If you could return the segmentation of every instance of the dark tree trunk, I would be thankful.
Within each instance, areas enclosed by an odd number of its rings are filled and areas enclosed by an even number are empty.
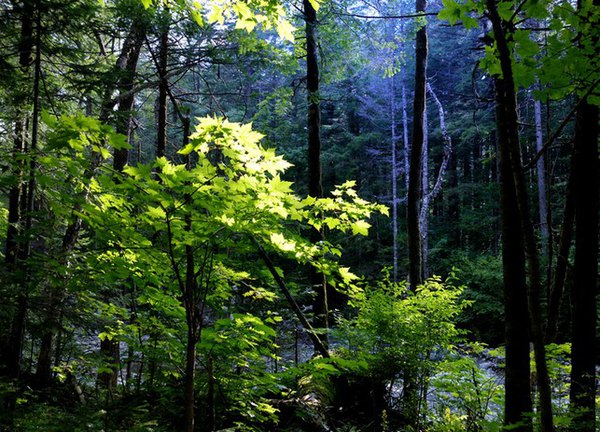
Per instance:
[[[572,359],[570,402],[574,415],[572,431],[595,431],[596,361],[596,334],[597,316],[596,307],[598,248],[598,107],[584,101],[578,111],[576,122],[574,165],[575,222],[576,224],[574,278],[571,294],[572,312]]]
[[[140,51],[146,32],[135,22],[124,43],[123,48],[117,63],[117,69],[122,75],[117,86],[121,95],[127,95],[119,101],[116,121],[116,131],[127,136],[127,142],[131,144],[133,140],[133,126],[131,112],[135,100],[134,85],[134,78]],[[111,389],[116,388],[120,359],[120,352],[119,341],[114,339],[102,339],[100,346],[100,350],[104,359],[110,362],[112,371],[98,374],[98,383],[102,388]],[[116,172],[121,172],[127,163],[129,154],[128,149],[115,149],[113,156],[113,167]],[[105,301],[109,302],[109,293],[106,293]]]
[[[303,0],[305,23],[306,45],[306,80],[308,110],[307,115],[308,163],[308,195],[317,198],[323,198],[321,154],[321,138],[320,134],[321,122],[321,116],[319,86],[318,44],[316,28],[318,23],[316,11],[309,0]],[[329,310],[328,299],[332,291],[325,282],[324,277],[311,267],[309,271],[309,280],[315,292],[313,307],[315,327],[327,329]],[[322,233],[314,229],[310,233],[310,240],[315,243],[323,239]],[[319,336],[323,345],[328,346],[328,337],[326,333]]]
[[[496,117],[500,146],[501,205],[502,221],[502,248],[504,283],[506,356],[505,377],[505,425],[513,425],[523,422],[515,431],[532,431],[531,421],[526,415],[532,411],[530,380],[529,342],[527,329],[529,328],[524,247],[517,204],[517,199],[509,153],[507,148],[506,115],[500,102],[504,97],[504,84],[501,79],[496,79],[496,90],[498,102]]]
[[[527,329],[529,328],[524,239],[520,217],[514,173],[515,167],[512,160],[515,151],[519,146],[515,92],[511,69],[506,73],[503,68],[503,78],[495,78],[496,108],[496,117],[498,138],[501,190],[502,232],[502,248],[504,283],[506,353],[505,378],[505,424],[517,431],[529,432],[533,429],[529,415],[532,411],[530,380],[529,339]],[[504,30],[496,9],[495,0],[487,0],[487,7],[494,26],[495,37],[504,50],[499,53],[510,61],[510,53],[506,45]]]
[[[157,133],[156,156],[161,157],[165,156],[167,145],[167,123],[168,107],[167,102],[168,90],[167,71],[168,49],[169,26],[168,17],[168,11],[165,11],[165,19],[164,28],[160,35],[160,40],[157,69],[160,81],[159,86],[159,91],[157,103]]]
[[[522,380],[525,372],[514,369],[509,372],[509,346],[511,338],[516,337],[519,343],[518,358],[513,366],[525,368],[524,362],[529,360],[528,345],[516,332],[524,333],[523,328],[517,329],[515,323],[522,325],[523,317],[516,317],[515,311],[523,307],[522,303],[525,299],[525,322],[529,321],[529,326],[533,340],[537,382],[540,404],[539,408],[542,432],[553,432],[552,401],[546,359],[540,307],[541,283],[539,257],[528,203],[527,188],[521,163],[516,95],[511,60],[512,56],[507,41],[506,33],[512,31],[510,24],[502,21],[496,8],[495,0],[487,0],[487,6],[495,37],[503,78],[496,78],[497,119],[501,160],[502,202],[504,212],[503,245],[503,254],[505,277],[505,291],[507,338],[506,371],[506,408],[505,423],[508,425],[522,421],[526,406],[531,400],[525,400],[523,395],[516,393],[525,391],[522,383],[511,382],[509,388],[509,376],[513,373]],[[513,270],[518,279],[514,285],[507,283],[506,278],[511,278]],[[517,298],[518,304],[511,305],[513,296]],[[525,430],[530,430],[530,423],[524,425]],[[527,277],[530,281],[527,292]]]
[[[15,165],[13,169],[14,184],[11,188],[9,194],[7,228],[4,260],[8,271],[15,276],[11,282],[22,285],[24,275],[17,264],[22,253],[21,237],[22,233],[21,225],[24,221],[27,197],[26,180],[26,167],[20,158],[27,152],[26,135],[26,121],[24,112],[18,108],[14,129],[13,161]],[[0,351],[0,368],[5,367],[8,376],[17,377],[20,372],[20,364],[22,352],[22,345],[27,309],[27,300],[26,289],[20,289],[16,299],[15,310],[10,327],[2,331]],[[19,65],[23,71],[27,72],[31,64],[34,51],[34,31],[33,27],[34,11],[33,1],[25,0],[20,10],[21,30],[18,47],[19,53]],[[16,96],[16,104],[22,104],[21,96]]]
[[[185,432],[194,432],[195,416],[195,394],[194,390],[196,366],[196,336],[194,331],[188,323],[188,328],[186,352],[186,360],[184,398],[184,422]]]
[[[569,262],[569,256],[573,232],[573,225],[575,217],[574,185],[573,184],[576,168],[574,155],[572,156],[571,171],[566,190],[566,197],[556,259],[556,264],[553,273],[552,287],[548,304],[548,314],[546,332],[546,342],[550,343],[555,341],[558,333],[559,312],[561,307]]]
[[[413,112],[412,148],[410,156],[410,161],[407,200],[407,225],[409,280],[410,288],[414,290],[423,283],[424,277],[420,223],[420,205],[423,194],[423,156],[425,125],[427,67],[428,43],[427,28],[424,24],[417,32],[415,50],[415,82]],[[419,408],[419,394],[417,380],[413,368],[409,367],[404,372],[403,394],[402,407],[404,420],[411,426],[416,426],[418,422]],[[427,5],[426,0],[416,0],[416,13],[425,13]]]
[[[122,51],[117,62],[117,69],[122,75],[117,86],[120,94],[125,96],[119,100],[116,122],[116,131],[127,136],[127,141],[131,143],[132,139],[133,129],[131,112],[134,104],[135,95],[134,88],[135,83],[134,81],[140,50],[144,40],[145,34],[145,29],[135,22],[124,43]],[[128,149],[115,149],[113,156],[113,168],[117,171],[122,171],[128,160]]]
[[[426,81],[428,48],[427,33],[427,27],[423,26],[417,31],[416,38],[415,63],[415,85],[413,111],[412,149],[410,157],[409,178],[407,202],[407,219],[409,266],[409,282],[412,289],[414,289],[423,282],[423,271],[421,237],[419,226],[420,202],[423,193],[422,188],[422,168],[424,133],[424,117],[426,106]],[[416,13],[424,13],[427,5],[426,0],[416,0]]]
[[[39,8],[33,8],[31,13],[35,19],[35,37],[34,46],[35,50],[33,86],[33,104],[31,142],[28,150],[29,156],[29,163],[27,175],[27,185],[22,194],[26,197],[24,203],[20,203],[21,209],[25,209],[21,217],[21,222],[24,226],[23,238],[19,246],[17,261],[25,273],[19,278],[22,291],[19,295],[17,312],[11,327],[10,347],[11,353],[11,366],[14,370],[12,374],[18,376],[20,369],[20,363],[27,310],[27,293],[29,289],[29,276],[28,262],[31,255],[32,241],[33,215],[35,208],[36,179],[40,104],[41,60],[41,37],[42,33],[41,20],[41,13]]]

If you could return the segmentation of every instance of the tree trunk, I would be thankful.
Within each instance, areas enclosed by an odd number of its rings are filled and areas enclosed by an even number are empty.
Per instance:
[[[186,365],[184,391],[184,422],[185,432],[194,432],[195,416],[195,395],[194,391],[195,375],[196,353],[196,337],[195,333],[188,323],[186,354]]]
[[[20,294],[18,304],[19,308],[12,326],[11,342],[11,348],[14,354],[13,361],[16,361],[17,375],[20,368],[19,362],[21,357],[27,306],[27,293],[29,289],[29,277],[28,262],[31,255],[33,219],[33,214],[35,210],[36,175],[37,165],[38,136],[40,109],[41,58],[41,37],[42,33],[41,18],[41,11],[37,8],[32,13],[35,17],[35,48],[33,94],[33,106],[31,140],[29,151],[28,183],[26,189],[26,201],[24,216],[24,240],[19,249],[19,256],[18,260],[25,269],[25,273],[20,280],[24,294]]]
[[[308,107],[307,120],[308,142],[308,192],[311,197],[319,198],[323,196],[322,181],[321,150],[321,139],[320,135],[321,119],[319,85],[318,46],[316,29],[317,25],[317,16],[316,11],[309,0],[303,0],[305,21],[307,76],[307,99]],[[316,294],[313,306],[315,327],[328,329],[329,308],[328,301],[331,291],[325,281],[324,277],[311,267],[309,277]],[[315,243],[323,239],[322,233],[313,229],[310,234],[311,241]],[[319,336],[322,344],[328,346],[328,335],[326,331],[324,334]]]
[[[441,191],[447,168],[452,148],[451,139],[446,129],[445,118],[443,107],[429,83],[426,86],[427,91],[432,97],[438,109],[441,133],[444,143],[442,161],[436,178],[430,191],[429,188],[428,163],[428,144],[427,121],[427,109],[423,118],[425,119],[423,155],[423,193],[424,193],[419,216],[419,224],[421,231],[423,266],[423,272],[424,276],[428,276],[428,224],[429,210],[433,201]]]
[[[553,432],[552,404],[541,319],[540,302],[541,284],[539,258],[529,211],[526,185],[520,157],[520,149],[516,97],[511,60],[511,53],[507,41],[506,32],[512,32],[510,24],[502,21],[496,7],[495,0],[486,0],[487,6],[495,37],[503,78],[495,78],[496,90],[499,141],[501,157],[501,187],[503,214],[503,256],[505,280],[505,291],[507,338],[506,359],[506,406],[505,423],[509,425],[524,422],[517,430],[531,430],[531,423],[525,419],[526,409],[531,408],[529,395],[523,397],[523,383],[517,383],[515,379],[524,380],[525,371],[529,372],[529,365],[525,366],[525,361],[529,361],[528,342],[519,332],[523,333],[523,317],[517,317],[516,313],[527,315],[527,309],[529,313],[529,325],[533,342],[536,365],[536,374],[540,404],[539,408],[542,432]],[[509,345],[513,345],[514,352],[509,356]],[[527,297],[527,276],[529,280],[529,288]],[[514,277],[514,283],[508,283]]]
[[[133,142],[133,126],[131,112],[135,100],[134,85],[134,77],[141,47],[143,43],[145,33],[135,21],[124,43],[123,48],[117,63],[117,69],[123,72],[123,76],[118,84],[119,93],[129,95],[119,101],[116,120],[116,131],[126,136],[128,144]],[[101,340],[100,350],[103,357],[110,362],[112,371],[98,374],[98,384],[102,387],[110,390],[116,387],[120,360],[119,341],[113,338]],[[129,154],[128,149],[115,149],[113,155],[113,169],[117,172],[121,172],[127,163]],[[110,293],[106,293],[105,301],[110,303]]]
[[[553,272],[552,287],[548,304],[548,314],[546,332],[546,342],[550,343],[556,340],[558,329],[559,312],[562,301],[566,279],[573,232],[573,225],[575,217],[575,200],[574,179],[576,167],[574,154],[572,155],[571,170],[565,194],[566,198],[563,214],[563,219],[559,238],[555,269]]]
[[[398,138],[396,134],[396,106],[395,99],[396,89],[394,76],[390,76],[390,97],[391,131],[391,172],[392,194],[392,226],[393,242],[392,247],[393,251],[393,281],[397,283],[398,277],[398,195],[397,188],[398,176],[397,153],[397,142]]]
[[[422,192],[423,198],[420,205],[419,216],[419,224],[421,239],[422,273],[424,280],[428,275],[428,251],[429,216],[430,202],[432,202],[428,199],[429,191],[429,156],[428,121],[428,111],[426,108],[423,115],[423,120],[424,124],[423,129],[423,145],[422,168]]]
[[[27,193],[25,182],[26,167],[21,158],[27,151],[26,138],[26,123],[25,114],[22,109],[17,109],[14,131],[13,160],[15,164],[13,170],[14,183],[9,192],[7,227],[4,261],[9,272],[15,276],[13,283],[22,285],[24,276],[18,272],[20,266],[17,266],[23,245],[21,245],[22,225],[24,221]],[[15,377],[19,376],[26,316],[28,307],[26,286],[20,288],[16,301],[16,309],[9,328],[2,330],[0,353],[0,368],[5,367],[8,376]],[[21,29],[18,47],[19,55],[19,66],[23,72],[27,72],[31,66],[34,49],[34,33],[33,29],[34,5],[32,1],[25,0],[20,11]],[[18,104],[23,104],[22,95],[17,95],[14,100]]]
[[[547,222],[548,211],[547,204],[546,179],[545,159],[542,155],[537,162],[537,173],[538,199],[539,221],[543,255],[547,257],[549,245],[549,228]],[[534,102],[536,133],[536,151],[541,152],[543,145],[542,120],[541,106],[541,102],[537,98]]]
[[[119,81],[117,86],[120,94],[125,96],[120,99],[117,112],[116,121],[116,131],[127,136],[127,142],[133,142],[132,136],[133,132],[132,118],[131,113],[134,103],[135,96],[134,87],[135,83],[134,78],[140,51],[145,37],[145,29],[141,27],[139,23],[134,23],[128,35],[125,40],[121,53],[117,62],[117,69],[123,73],[122,77]],[[122,171],[128,160],[128,149],[115,149],[113,156],[113,168],[117,171]]]
[[[159,47],[157,71],[160,79],[159,88],[159,92],[157,102],[157,132],[156,157],[161,157],[165,156],[167,145],[167,116],[168,112],[167,107],[168,85],[167,76],[168,45],[169,29],[169,18],[168,11],[164,12],[166,22],[162,24],[165,26],[160,35],[160,43]]]
[[[422,195],[422,171],[426,101],[427,56],[428,52],[427,28],[424,24],[416,33],[415,54],[415,84],[413,110],[413,121],[412,148],[410,158],[409,177],[407,199],[407,222],[409,275],[409,283],[410,289],[415,290],[424,281],[422,255],[421,231],[419,226],[420,206]],[[404,418],[408,425],[414,426],[418,423],[419,407],[417,381],[413,368],[408,367],[404,372],[402,409]],[[416,13],[426,13],[427,0],[416,0]]]
[[[409,282],[412,290],[423,282],[423,272],[421,248],[421,237],[419,225],[420,203],[422,196],[422,164],[424,133],[424,115],[426,107],[426,80],[428,47],[427,36],[427,28],[424,24],[417,32],[416,36],[415,59],[415,85],[413,111],[413,123],[412,148],[410,157],[409,178],[407,202],[407,224],[409,263]],[[426,0],[416,0],[416,13],[425,13],[427,4]]]
[[[402,112],[403,134],[403,153],[404,165],[405,183],[405,187],[406,193],[408,193],[409,187],[409,177],[410,155],[410,146],[409,141],[408,122],[407,107],[405,86],[406,85],[402,84]]]
[[[570,402],[574,417],[572,427],[572,431],[596,431],[595,411],[596,381],[596,329],[597,321],[596,304],[597,282],[598,246],[598,107],[585,101],[580,107],[577,113],[575,138],[574,167],[575,220],[576,224],[574,278],[571,294],[572,312],[572,341]]]

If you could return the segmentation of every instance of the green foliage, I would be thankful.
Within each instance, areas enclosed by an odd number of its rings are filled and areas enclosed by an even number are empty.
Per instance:
[[[335,244],[326,241],[315,245],[298,233],[309,227],[341,232],[349,236],[367,235],[369,225],[365,220],[374,212],[387,213],[385,206],[372,204],[358,197],[353,182],[346,182],[333,191],[332,198],[299,198],[292,191],[292,183],[280,178],[290,164],[272,150],[259,145],[262,135],[252,130],[250,125],[241,125],[217,118],[207,117],[201,119],[187,146],[180,150],[181,155],[189,158],[188,164],[178,164],[160,157],[151,165],[126,166],[122,175],[104,174],[97,179],[98,189],[81,214],[96,233],[95,240],[108,246],[96,258],[104,270],[96,277],[105,281],[128,279],[135,281],[139,292],[134,301],[149,310],[137,316],[135,322],[121,327],[107,326],[101,335],[107,338],[117,337],[131,343],[147,334],[160,344],[134,344],[164,365],[163,371],[178,380],[181,376],[175,368],[181,363],[183,348],[176,335],[182,334],[196,312],[210,314],[212,320],[201,328],[199,353],[203,363],[210,359],[215,366],[212,372],[207,369],[199,375],[199,381],[213,380],[225,402],[221,413],[227,417],[240,418],[246,425],[274,422],[276,411],[265,397],[278,391],[275,377],[267,371],[267,359],[275,356],[273,324],[278,321],[278,315],[268,312],[261,319],[259,310],[244,314],[238,313],[233,297],[240,285],[245,287],[244,292],[256,300],[271,301],[277,296],[269,287],[273,282],[264,276],[261,266],[247,264],[248,257],[257,256],[255,241],[271,252],[295,262],[312,265],[325,275],[331,284],[349,293],[360,292],[354,284],[357,276],[338,262],[341,251]],[[187,284],[190,270],[194,272],[193,297]]]
[[[430,413],[433,431],[501,431],[501,416],[503,404],[503,387],[500,379],[494,371],[483,370],[479,365],[475,356],[481,356],[484,351],[484,346],[477,344],[471,344],[444,359],[439,366],[438,374],[433,377],[431,382],[435,395],[435,402]]]
[[[363,295],[353,299],[352,304],[357,310],[357,318],[341,321],[341,335],[347,347],[340,351],[340,356],[364,362],[367,366],[361,373],[374,378],[382,383],[391,382],[408,373],[421,385],[425,385],[438,366],[438,361],[454,349],[462,334],[455,325],[456,317],[471,303],[460,299],[463,288],[444,283],[438,276],[429,279],[414,292],[407,290],[405,283],[394,283],[385,279],[366,289]]]

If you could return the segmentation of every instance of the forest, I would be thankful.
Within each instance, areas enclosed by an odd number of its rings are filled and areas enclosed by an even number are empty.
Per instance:
[[[367,432],[591,432],[600,430],[598,287],[600,0],[13,0],[0,1],[0,431]]]

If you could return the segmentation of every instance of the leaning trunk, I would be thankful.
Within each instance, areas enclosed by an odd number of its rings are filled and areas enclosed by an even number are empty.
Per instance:
[[[524,397],[524,384],[516,382],[516,379],[529,381],[525,376],[525,371],[529,372],[529,365],[525,366],[525,362],[529,363],[528,341],[515,333],[523,331],[523,317],[516,317],[517,312],[528,318],[533,342],[537,382],[539,394],[539,407],[542,432],[551,432],[553,428],[551,393],[550,389],[541,319],[540,303],[541,283],[539,259],[534,233],[529,211],[527,190],[520,158],[520,149],[516,97],[511,60],[511,53],[507,41],[507,33],[513,32],[510,24],[501,19],[494,0],[487,0],[487,6],[493,27],[503,78],[496,78],[497,115],[501,162],[503,222],[503,259],[504,263],[507,337],[506,372],[506,409],[505,424],[522,423],[521,430],[531,430],[531,423],[525,417],[531,407],[529,393]],[[509,344],[516,345],[514,352],[509,355]],[[512,277],[519,278],[512,283],[508,283]],[[527,276],[529,280],[528,292],[526,280]]]

